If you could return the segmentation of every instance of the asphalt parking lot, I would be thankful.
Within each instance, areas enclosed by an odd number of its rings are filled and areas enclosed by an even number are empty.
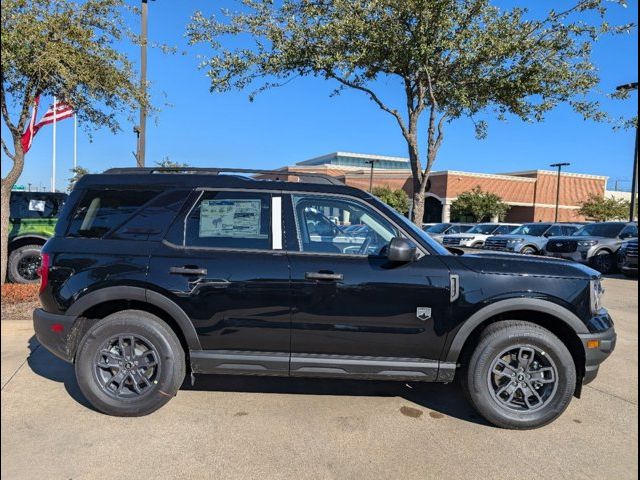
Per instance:
[[[598,378],[583,390],[583,398],[574,402],[557,422],[539,430],[519,432],[493,428],[475,415],[456,386],[450,385],[244,377],[199,376],[195,387],[185,386],[167,406],[147,417],[126,419],[105,416],[92,410],[79,392],[72,367],[55,358],[35,341],[30,322],[2,320],[1,415],[2,479],[183,478],[206,479],[294,478],[349,479],[372,478],[637,478],[638,466],[638,361],[638,281],[616,278],[605,279],[605,303],[614,318],[618,333],[617,349],[600,370]]]

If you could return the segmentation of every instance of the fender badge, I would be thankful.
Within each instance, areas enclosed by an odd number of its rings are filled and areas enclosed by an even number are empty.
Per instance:
[[[431,308],[429,307],[418,307],[416,313],[417,318],[423,321],[425,321],[431,318]]]

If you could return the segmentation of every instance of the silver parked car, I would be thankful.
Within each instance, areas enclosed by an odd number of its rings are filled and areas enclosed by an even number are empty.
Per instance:
[[[423,226],[423,230],[432,238],[440,243],[442,243],[444,236],[459,233],[463,233],[471,229],[475,225],[468,223],[438,223],[431,225],[427,226]]]
[[[553,237],[572,235],[581,227],[577,224],[549,223],[537,222],[539,223],[527,223],[522,225],[509,234],[489,237],[485,242],[483,248],[493,250],[506,251],[525,254],[538,254],[543,251],[549,239]]]
[[[520,225],[518,224],[494,223],[481,223],[476,225],[466,232],[457,234],[445,235],[442,242],[444,246],[481,247],[490,236],[510,233]]]
[[[616,255],[623,242],[638,237],[637,223],[617,222],[603,222],[585,225],[571,236],[553,238],[549,240],[545,249],[548,255],[572,260],[589,265],[602,273],[610,273],[616,267]]]

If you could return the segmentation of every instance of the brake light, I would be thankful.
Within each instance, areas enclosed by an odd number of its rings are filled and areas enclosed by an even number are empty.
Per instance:
[[[37,272],[41,279],[40,284],[39,292],[41,293],[46,287],[48,283],[48,276],[50,264],[50,258],[49,254],[43,253],[41,256],[41,264],[37,271]]]

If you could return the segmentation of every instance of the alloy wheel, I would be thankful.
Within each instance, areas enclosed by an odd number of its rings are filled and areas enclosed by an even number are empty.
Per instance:
[[[38,279],[38,275],[37,271],[41,264],[41,259],[40,255],[25,255],[19,259],[17,266],[17,270],[20,277],[26,280],[30,281],[34,281]]]
[[[529,412],[537,410],[548,404],[554,396],[557,389],[558,377],[558,371],[554,362],[543,350],[531,345],[516,345],[503,351],[495,357],[489,370],[487,379],[490,391],[495,401],[500,405],[511,410],[522,412]]]
[[[119,399],[136,398],[144,395],[151,391],[157,382],[161,367],[160,356],[152,343],[142,336],[130,334],[114,335],[106,341],[97,352],[94,363],[94,370],[99,384],[104,392]]]

